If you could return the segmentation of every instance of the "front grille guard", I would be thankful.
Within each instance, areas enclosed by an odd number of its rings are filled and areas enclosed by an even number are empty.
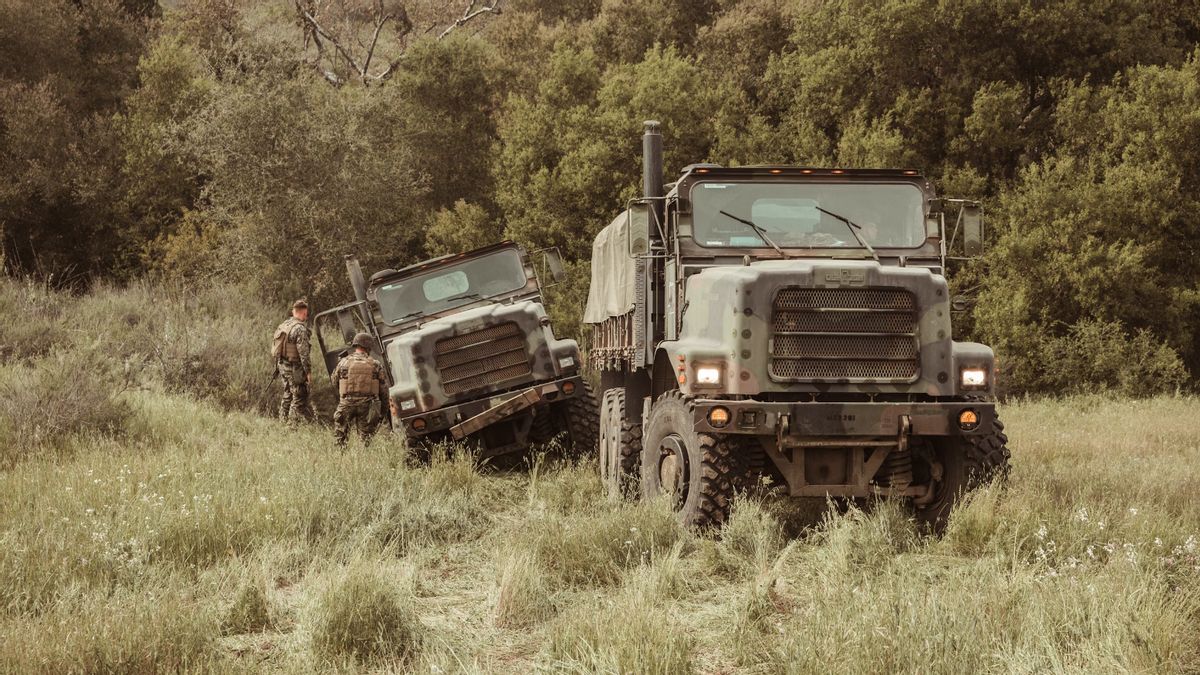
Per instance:
[[[909,290],[898,288],[835,289],[793,288],[780,289],[773,302],[769,373],[773,380],[795,382],[850,381],[865,382],[911,383],[920,376],[920,361],[917,305],[915,297]]]

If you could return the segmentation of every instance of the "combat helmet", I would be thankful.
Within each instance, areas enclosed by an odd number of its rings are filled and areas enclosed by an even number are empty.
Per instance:
[[[374,344],[374,339],[369,333],[361,332],[356,334],[350,344],[355,347],[360,347],[366,350],[370,351]]]

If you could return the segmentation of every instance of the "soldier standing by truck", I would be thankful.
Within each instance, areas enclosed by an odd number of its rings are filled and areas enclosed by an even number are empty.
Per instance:
[[[374,340],[370,334],[361,331],[352,340],[352,352],[341,359],[331,374],[331,382],[339,394],[339,403],[334,414],[335,441],[341,446],[346,444],[351,427],[356,426],[364,443],[368,442],[387,408],[387,388],[383,366],[369,354]],[[371,417],[371,409],[377,401],[380,406],[380,416]]]
[[[279,416],[287,422],[303,418],[311,420],[316,416],[310,400],[311,371],[310,354],[310,333],[306,324],[309,309],[305,300],[297,300],[292,307],[292,315],[277,327],[273,339],[272,355],[276,360],[276,366],[283,383],[283,395],[280,403]]]

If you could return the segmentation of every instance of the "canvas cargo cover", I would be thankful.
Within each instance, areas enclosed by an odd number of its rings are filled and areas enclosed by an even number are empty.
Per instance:
[[[623,212],[598,234],[593,244],[591,271],[591,282],[583,322],[593,324],[600,323],[608,318],[628,314],[635,306],[635,258],[629,254],[628,232],[630,220],[627,212]]]

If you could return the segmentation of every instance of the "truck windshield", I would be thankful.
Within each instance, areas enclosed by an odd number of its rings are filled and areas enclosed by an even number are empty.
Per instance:
[[[708,247],[754,248],[768,246],[773,242],[784,248],[864,248],[844,223],[829,213],[843,216],[862,228],[856,231],[873,248],[916,248],[924,242],[924,195],[917,186],[909,183],[798,183],[700,182],[692,190],[694,237],[696,243]],[[751,221],[765,232],[770,241],[765,241],[758,232],[726,214]]]
[[[507,249],[407,277],[390,281],[378,287],[376,297],[384,320],[390,325],[395,325],[407,319],[432,314],[480,300],[506,294],[523,288],[528,282],[518,251],[514,249]]]

